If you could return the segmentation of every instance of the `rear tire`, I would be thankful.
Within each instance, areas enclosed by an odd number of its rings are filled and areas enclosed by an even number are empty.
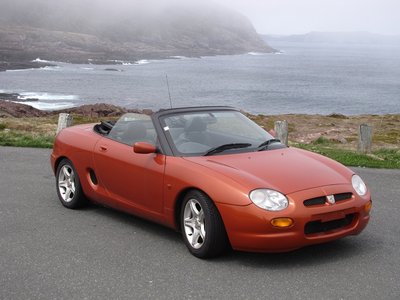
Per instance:
[[[228,241],[224,225],[217,209],[209,197],[203,193],[197,190],[192,190],[186,194],[181,207],[180,222],[182,235],[185,243],[190,252],[195,256],[199,258],[208,258],[217,256],[221,254],[227,249]]]
[[[57,168],[56,175],[56,182],[57,192],[59,199],[63,206],[72,209],[80,208],[87,204],[87,200],[83,194],[80,182],[79,177],[71,161],[67,159],[63,159],[59,164]]]

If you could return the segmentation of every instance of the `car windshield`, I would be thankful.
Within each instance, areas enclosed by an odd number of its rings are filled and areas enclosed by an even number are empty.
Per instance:
[[[150,116],[143,114],[131,113],[127,113],[122,116],[113,126],[107,137],[114,140],[128,145],[132,145],[137,142],[147,142],[156,145],[157,137],[153,123]]]
[[[187,156],[210,155],[221,153],[225,154],[249,151],[253,151],[266,141],[274,138],[271,135],[241,113],[237,111],[225,110],[227,111],[217,111],[185,113],[179,113],[162,117],[161,122],[165,133],[173,149],[178,155]]]

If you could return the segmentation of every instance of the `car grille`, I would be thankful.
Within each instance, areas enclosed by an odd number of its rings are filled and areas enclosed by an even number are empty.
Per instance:
[[[308,199],[304,201],[303,202],[306,207],[310,206],[319,205],[324,205],[326,202],[326,196],[322,196],[320,197],[319,197]],[[352,197],[352,193],[348,192],[350,193],[346,193],[334,194],[335,200],[337,202],[349,199]]]
[[[349,226],[353,221],[355,217],[355,214],[349,214],[344,217],[345,218],[330,221],[326,222],[316,221],[308,222],[305,226],[305,227],[304,231],[306,235],[320,233],[327,232],[335,230]]]

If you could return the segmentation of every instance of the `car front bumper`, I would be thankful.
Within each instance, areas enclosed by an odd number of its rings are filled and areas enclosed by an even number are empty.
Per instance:
[[[216,203],[218,209],[222,217],[232,248],[236,250],[256,252],[286,252],[310,245],[332,241],[350,235],[357,235],[366,227],[370,218],[369,211],[371,200],[369,192],[363,197],[358,196],[349,185],[333,185],[298,192],[286,195],[289,201],[289,206],[281,212],[272,212],[264,210],[252,204],[245,206],[239,206]],[[303,201],[311,199],[324,198],[329,195],[340,195],[349,193],[349,197],[333,204],[327,202],[306,206]],[[288,227],[276,227],[271,224],[272,220],[277,218],[289,218],[293,220],[293,224]]]

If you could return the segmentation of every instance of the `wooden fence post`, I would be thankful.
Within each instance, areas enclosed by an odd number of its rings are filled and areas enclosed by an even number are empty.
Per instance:
[[[288,123],[285,119],[284,121],[276,121],[274,125],[274,129],[276,133],[276,138],[280,140],[283,144],[288,145]]]
[[[73,116],[67,113],[61,113],[59,114],[58,125],[56,133],[57,134],[63,129],[72,125],[73,121]]]
[[[369,153],[371,152],[372,140],[372,127],[366,124],[361,124],[359,127],[358,147],[358,152],[365,154],[365,153]]]

